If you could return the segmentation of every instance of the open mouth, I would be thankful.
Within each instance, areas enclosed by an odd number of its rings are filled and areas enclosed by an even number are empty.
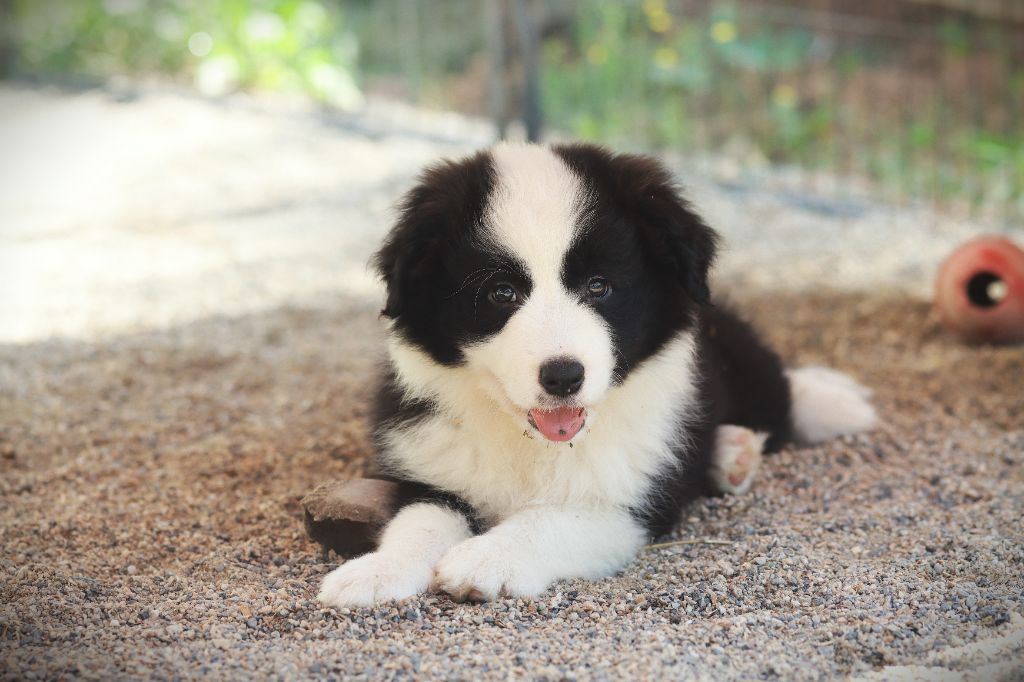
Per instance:
[[[578,434],[585,424],[586,420],[586,409],[582,407],[574,407],[568,406],[547,410],[536,408],[529,411],[528,416],[529,423],[547,439],[556,442],[565,442],[570,440]]]

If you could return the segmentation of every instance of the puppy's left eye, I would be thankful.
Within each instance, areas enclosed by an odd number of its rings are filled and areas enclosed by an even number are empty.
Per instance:
[[[499,304],[508,304],[515,303],[518,298],[515,288],[506,283],[501,283],[494,287],[489,296],[492,301]]]
[[[591,298],[602,299],[608,296],[611,292],[611,287],[609,282],[603,277],[593,277],[588,281],[587,288],[587,293]]]

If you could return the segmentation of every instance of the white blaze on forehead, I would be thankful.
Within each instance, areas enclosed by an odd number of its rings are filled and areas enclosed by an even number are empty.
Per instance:
[[[535,286],[551,285],[558,282],[564,256],[574,239],[585,197],[584,185],[562,159],[546,147],[520,144],[502,144],[492,150],[496,180],[485,216],[485,224],[494,245],[504,251],[510,251],[524,263]]]
[[[582,300],[582,292],[567,291],[560,277],[565,256],[575,239],[588,202],[586,186],[562,160],[548,148],[530,145],[499,145],[492,152],[495,181],[484,217],[487,244],[499,253],[509,254],[524,265],[531,282],[530,292],[499,333],[465,350],[469,367],[486,368],[481,374],[498,380],[496,393],[524,412],[551,400],[538,381],[539,367],[555,357],[571,357],[585,366],[585,378],[581,389],[572,397],[583,406],[599,402],[611,384],[614,367],[614,340],[604,319]]]

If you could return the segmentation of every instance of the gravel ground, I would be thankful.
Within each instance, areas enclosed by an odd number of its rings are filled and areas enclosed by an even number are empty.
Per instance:
[[[9,678],[114,677],[376,676],[604,678],[834,678],[894,665],[923,665],[943,650],[1001,637],[1010,642],[978,661],[955,655],[935,664],[957,670],[999,665],[1000,680],[1024,676],[1024,551],[1021,522],[1024,458],[1023,348],[966,349],[940,332],[923,304],[838,294],[757,298],[745,304],[790,360],[829,363],[851,371],[875,388],[887,425],[874,434],[807,449],[790,449],[770,459],[753,491],[744,497],[706,500],[689,509],[678,537],[716,540],[647,550],[623,575],[603,581],[564,583],[537,600],[507,599],[477,608],[431,596],[374,609],[335,612],[312,603],[318,581],[331,567],[304,536],[298,498],[324,479],[360,473],[366,451],[365,404],[379,342],[374,311],[361,302],[216,320],[94,344],[51,342],[0,350],[4,394],[0,400],[0,527],[0,657]]]
[[[735,245],[723,259],[720,280],[793,364],[826,363],[850,371],[875,389],[886,423],[877,433],[772,456],[753,491],[742,497],[704,500],[687,510],[674,545],[648,549],[624,574],[603,581],[562,583],[540,598],[470,606],[429,595],[382,608],[335,612],[312,602],[320,578],[333,567],[304,536],[298,499],[320,481],[361,473],[367,451],[366,408],[380,345],[375,296],[361,265],[387,220],[387,205],[426,159],[475,146],[473,128],[436,118],[396,120],[396,114],[338,120],[242,103],[212,104],[166,93],[127,97],[0,89],[0,138],[7,153],[0,191],[0,270],[8,274],[0,320],[0,349],[0,675],[12,679],[399,677],[785,679],[1021,679],[1024,675],[1024,348],[968,348],[947,337],[922,301],[937,255],[975,228],[874,207],[842,205],[687,176],[700,205]],[[85,190],[57,203],[55,195],[83,177],[96,150],[110,154],[105,181],[123,186],[89,201]],[[103,141],[141,140],[183,119],[190,125],[141,150],[127,143],[108,150]],[[41,115],[47,131],[81,123],[87,142],[31,133]],[[160,167],[170,168],[169,189],[154,188]]]

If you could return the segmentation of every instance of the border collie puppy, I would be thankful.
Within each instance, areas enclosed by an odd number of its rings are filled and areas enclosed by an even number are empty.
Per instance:
[[[814,441],[871,428],[876,419],[865,389],[843,374],[819,367],[787,371],[747,324],[709,301],[708,277],[717,237],[680,196],[668,171],[651,157],[613,154],[593,145],[544,146],[507,144],[428,169],[402,202],[399,219],[374,261],[387,287],[388,367],[380,392],[375,433],[378,474],[400,483],[400,510],[380,536],[378,550],[342,564],[325,578],[318,599],[330,607],[369,605],[436,589],[458,600],[488,600],[503,595],[536,595],[561,578],[602,578],[622,569],[651,538],[667,532],[677,523],[682,506],[700,495],[743,492],[750,486],[761,457],[791,440]]]

